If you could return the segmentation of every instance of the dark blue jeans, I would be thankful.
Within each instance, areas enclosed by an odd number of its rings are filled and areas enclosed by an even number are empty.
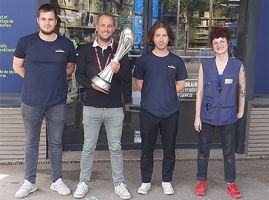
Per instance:
[[[170,182],[172,179],[172,175],[174,170],[175,162],[175,149],[176,139],[178,128],[178,121],[179,111],[167,118],[159,118],[141,109],[140,114],[140,127],[142,142],[141,167],[141,174],[143,183],[150,183],[151,181],[153,169],[153,155],[158,133],[159,131],[161,136],[163,148],[162,176],[162,181],[166,182]]]
[[[236,123],[228,125],[221,126],[217,126],[204,123],[202,123],[202,131],[199,135],[199,143],[197,163],[198,171],[197,176],[197,180],[201,180],[206,181],[207,179],[208,164],[210,153],[210,147],[212,139],[212,133],[213,135],[217,128],[218,129],[220,133],[224,160],[224,168],[225,180],[227,183],[231,183],[235,181],[236,177],[235,156],[235,131]]]
[[[52,106],[48,108],[44,108],[29,106],[22,103],[21,107],[25,130],[25,179],[34,184],[36,180],[36,175],[38,160],[39,150],[39,146],[41,127],[43,118],[45,117],[46,122],[49,152],[49,156],[51,164],[52,181],[54,182],[62,176],[62,136],[64,124],[64,104]]]

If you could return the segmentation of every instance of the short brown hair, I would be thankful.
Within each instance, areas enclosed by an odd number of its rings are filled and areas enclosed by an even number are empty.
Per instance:
[[[150,29],[148,35],[148,40],[149,44],[154,46],[153,38],[155,33],[157,29],[162,28],[166,29],[167,34],[169,39],[168,46],[172,46],[174,41],[174,35],[170,26],[169,25],[169,24],[162,20],[158,20],[160,21],[155,22],[151,28]]]
[[[211,30],[209,40],[210,38],[210,44],[212,44],[212,42],[214,39],[221,38],[226,38],[227,42],[229,42],[231,37],[231,33],[229,29],[228,28],[217,25],[211,28]]]
[[[56,9],[55,8],[55,7],[50,4],[44,4],[40,6],[37,12],[37,17],[39,17],[41,12],[53,12],[54,14],[56,20],[58,18]]]

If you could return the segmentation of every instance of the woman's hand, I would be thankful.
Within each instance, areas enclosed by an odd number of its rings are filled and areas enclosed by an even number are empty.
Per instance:
[[[200,133],[202,129],[202,125],[200,117],[195,117],[194,126],[195,130],[199,133]]]

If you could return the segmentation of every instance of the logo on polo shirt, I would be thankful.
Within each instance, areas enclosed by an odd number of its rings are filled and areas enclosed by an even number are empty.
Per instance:
[[[171,65],[168,65],[167,67],[172,69],[176,69],[175,66]]]
[[[60,49],[58,49],[54,52],[60,53],[64,53],[64,50]]]

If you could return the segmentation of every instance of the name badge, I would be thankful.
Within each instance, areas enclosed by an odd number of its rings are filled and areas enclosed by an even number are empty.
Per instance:
[[[232,84],[233,83],[233,79],[225,79],[225,84]]]
[[[64,50],[60,49],[56,49],[58,50],[55,50],[55,52],[60,53],[64,53]]]

